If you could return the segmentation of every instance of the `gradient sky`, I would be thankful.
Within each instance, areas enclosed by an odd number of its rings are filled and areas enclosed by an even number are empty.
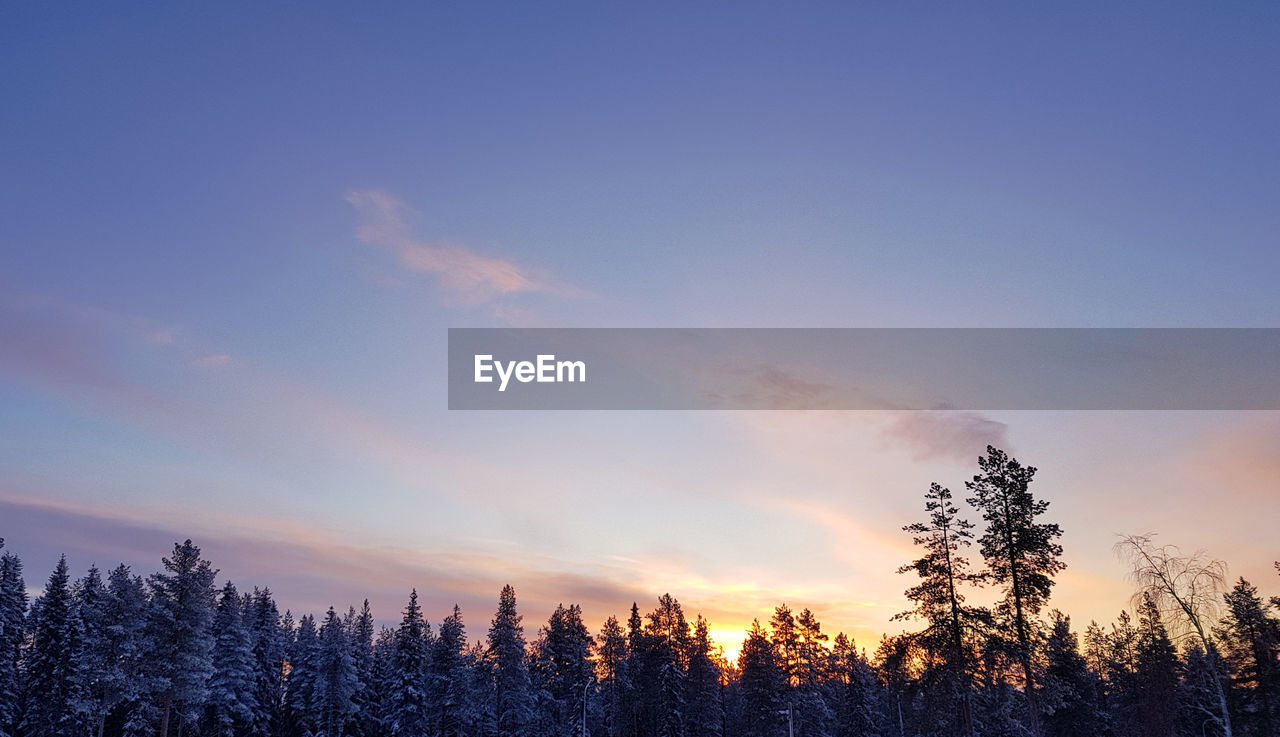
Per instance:
[[[64,551],[76,571],[123,560],[150,572],[175,539],[192,536],[238,585],[270,585],[284,605],[307,612],[370,598],[383,621],[395,619],[410,586],[417,586],[436,622],[458,600],[475,635],[486,626],[502,583],[514,583],[531,627],[560,602],[582,602],[591,625],[668,591],[707,616],[730,651],[748,622],[783,600],[870,646],[904,604],[905,579],[892,571],[913,554],[901,526],[921,517],[921,493],[935,480],[959,491],[989,441],[1042,468],[1037,487],[1064,528],[1067,563],[1053,600],[1081,623],[1115,616],[1130,592],[1110,548],[1116,532],[1159,532],[1163,541],[1207,549],[1273,593],[1280,491],[1280,416],[1276,413],[450,413],[443,408],[447,326],[1280,326],[1280,8],[1275,3],[948,7],[696,3],[607,8],[598,4],[83,5],[6,4],[0,15],[0,536],[25,559],[34,586]]]

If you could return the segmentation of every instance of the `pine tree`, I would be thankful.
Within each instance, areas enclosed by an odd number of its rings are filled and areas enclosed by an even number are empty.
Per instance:
[[[148,580],[151,591],[148,628],[148,640],[151,650],[147,659],[152,671],[153,685],[159,690],[160,708],[160,737],[167,737],[174,709],[182,716],[194,715],[204,703],[207,693],[206,685],[212,671],[211,656],[213,641],[210,626],[215,598],[213,582],[217,572],[200,555],[200,549],[189,540],[175,545],[172,557],[161,559],[166,572],[153,574]]]
[[[971,656],[972,643],[980,636],[991,615],[984,609],[966,606],[961,587],[979,582],[982,577],[970,571],[968,561],[960,552],[972,541],[972,523],[959,517],[949,489],[933,483],[925,496],[925,507],[930,519],[903,527],[914,535],[913,543],[924,550],[920,558],[898,569],[899,573],[914,572],[921,580],[904,593],[914,604],[914,609],[895,615],[894,619],[919,618],[928,624],[924,630],[913,635],[920,647],[941,662],[938,677],[942,687],[956,691],[959,695],[956,705],[958,721],[967,736],[976,734],[971,702],[973,683]]]
[[[1218,638],[1223,644],[1225,657],[1233,672],[1238,700],[1237,713],[1242,715],[1240,728],[1261,735],[1276,735],[1280,722],[1276,713],[1280,706],[1280,622],[1271,613],[1269,603],[1263,601],[1254,586],[1241,577],[1230,592],[1225,594],[1226,616],[1217,631]]]
[[[278,733],[282,723],[281,714],[284,696],[284,666],[286,658],[286,643],[293,639],[292,625],[284,625],[269,588],[258,589],[254,588],[249,616],[249,636],[252,644],[254,708],[251,733],[255,737],[271,737]]]
[[[26,671],[26,691],[32,695],[20,729],[23,737],[60,737],[76,733],[82,727],[74,706],[80,698],[77,670],[82,648],[82,631],[69,584],[68,566],[63,555],[52,573],[41,596],[33,606],[32,641]]]
[[[24,639],[27,614],[27,594],[22,572],[22,561],[16,556],[6,550],[0,557],[0,737],[13,737],[17,731],[21,693],[20,686],[19,662],[21,650]],[[4,540],[0,537],[0,550],[4,545]]]
[[[611,615],[606,620],[597,639],[597,679],[603,699],[604,731],[608,737],[621,737],[627,724],[624,694],[630,689],[630,681],[627,671],[628,652],[626,635],[616,617]]]
[[[145,592],[141,579],[131,576],[128,567],[121,565],[109,574],[108,582],[104,582],[97,567],[92,565],[87,575],[75,586],[76,606],[83,629],[83,645],[78,662],[77,673],[79,698],[75,708],[95,736],[101,737],[105,729],[105,722],[111,710],[129,699],[139,697],[142,692],[139,669],[145,621],[140,614],[145,610]]]
[[[879,685],[872,667],[857,650],[853,640],[840,632],[833,641],[830,670],[831,677],[827,684],[828,699],[835,715],[836,737],[878,737],[880,724],[883,718]]]
[[[649,655],[651,672],[656,673],[654,699],[652,703],[657,737],[676,737],[681,734],[686,704],[685,683],[687,678],[686,663],[690,637],[689,627],[679,602],[668,593],[661,596],[656,609],[648,615],[646,626],[646,639],[650,647]]]
[[[347,721],[356,708],[352,698],[360,686],[349,640],[345,629],[334,608],[330,606],[319,632],[312,662],[314,670],[314,684],[311,696],[311,713],[315,715],[322,734],[326,737],[341,737]]]
[[[316,712],[318,671],[317,663],[319,644],[319,637],[313,616],[308,614],[302,616],[298,624],[296,635],[288,649],[288,673],[284,698],[284,709],[288,726],[285,733],[301,737],[313,736],[319,728],[319,717]]]
[[[254,686],[254,663],[253,652],[242,609],[242,602],[233,583],[227,580],[222,590],[212,624],[214,643],[211,657],[212,674],[208,682],[208,703],[205,716],[206,732],[217,737],[236,737],[249,734],[252,730],[257,708]]]
[[[1144,596],[1138,611],[1139,617],[1135,681],[1137,688],[1137,709],[1139,733],[1142,737],[1165,737],[1174,733],[1180,706],[1178,696],[1181,669],[1175,649],[1162,622],[1159,609],[1150,596]]]
[[[465,703],[466,668],[464,653],[466,646],[465,632],[460,607],[455,605],[451,614],[443,620],[430,653],[429,678],[430,700],[434,714],[432,719],[436,728],[435,733],[441,737],[457,737],[463,724],[462,709]]]
[[[390,728],[392,721],[392,687],[395,681],[394,659],[395,643],[397,631],[385,626],[380,629],[374,642],[373,655],[373,667],[369,689],[371,696],[368,706],[371,710],[367,723],[371,728],[373,737],[385,737],[390,734]]]
[[[106,696],[104,700],[120,711],[123,720],[122,737],[141,737],[155,732],[150,717],[152,709],[146,697],[152,690],[146,659],[150,650],[148,638],[148,599],[146,583],[141,576],[133,575],[128,566],[120,564],[108,575],[108,590],[105,641],[97,644],[110,654],[107,659],[113,663],[101,685]]]
[[[1095,676],[1089,672],[1085,659],[1080,653],[1077,636],[1070,630],[1070,618],[1055,610],[1052,614],[1052,629],[1046,643],[1045,652],[1047,663],[1043,686],[1044,703],[1047,713],[1044,724],[1047,737],[1072,737],[1101,734],[1106,723],[1099,708]]]
[[[522,617],[517,613],[514,589],[506,584],[500,594],[498,609],[489,629],[487,641],[487,656],[493,664],[496,720],[498,733],[504,737],[522,737],[528,734],[535,719],[529,674],[525,662],[525,641],[523,636]]]
[[[993,582],[1005,587],[1005,594],[997,608],[997,615],[1014,630],[1016,656],[1022,670],[1024,689],[1028,704],[1028,725],[1033,737],[1039,737],[1042,733],[1033,666],[1035,617],[1050,595],[1054,575],[1066,567],[1061,561],[1062,547],[1054,541],[1062,535],[1059,525],[1035,521],[1048,509],[1048,501],[1035,499],[1029,488],[1036,471],[1034,467],[1024,466],[998,449],[988,445],[986,457],[979,458],[980,472],[965,486],[975,495],[967,501],[981,512],[988,525],[979,543]]]
[[[430,657],[427,625],[424,620],[419,606],[415,589],[411,593],[400,627],[395,636],[393,655],[393,682],[390,686],[390,736],[395,737],[422,737],[430,732],[430,704],[426,681]]]
[[[377,729],[376,716],[379,706],[376,702],[377,693],[372,687],[374,675],[374,644],[375,626],[368,599],[365,599],[359,613],[355,615],[350,631],[353,661],[359,686],[353,698],[355,709],[352,726],[348,729],[352,737],[376,737]]]
[[[719,737],[723,734],[724,712],[720,669],[715,660],[707,621],[700,614],[695,621],[688,659],[686,736],[691,737]],[[616,629],[617,620],[612,620]]]
[[[796,730],[802,734],[827,735],[832,732],[835,715],[824,698],[822,686],[828,676],[829,654],[824,644],[830,639],[821,629],[821,624],[810,609],[805,608],[795,618],[796,638],[795,686],[792,696],[795,708],[794,719]]]
[[[580,734],[586,693],[592,679],[593,666],[589,660],[593,641],[582,619],[580,607],[559,605],[551,616],[534,649],[533,670],[538,689],[544,694],[545,711],[551,734],[568,737]]]
[[[773,737],[779,722],[779,710],[784,708],[785,677],[776,648],[759,621],[755,619],[748,633],[739,656],[740,683],[742,706],[741,725],[743,737]]]

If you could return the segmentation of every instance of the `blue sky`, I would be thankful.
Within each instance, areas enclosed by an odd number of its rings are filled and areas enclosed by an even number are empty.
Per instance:
[[[1161,530],[1264,574],[1272,553],[1246,543],[1251,519],[1275,518],[1277,422],[1273,415],[1050,413],[914,420],[882,415],[451,414],[444,410],[444,339],[447,326],[1277,326],[1280,208],[1280,11],[1272,4],[1074,5],[1070,8],[720,4],[621,7],[460,3],[362,6],[12,6],[0,11],[0,408],[0,492],[12,509],[2,533],[40,575],[60,548],[79,566],[122,558],[150,567],[163,550],[135,551],[124,522],[167,536],[202,533],[240,583],[268,583],[305,608],[361,596],[360,570],[307,576],[267,543],[401,569],[369,586],[390,618],[408,586],[436,584],[438,610],[460,598],[482,622],[505,577],[531,591],[531,615],[577,593],[595,618],[669,589],[734,629],[750,619],[727,601],[823,606],[832,627],[882,632],[906,582],[892,575],[920,494],[933,479],[958,488],[985,440],[1001,440],[1040,467],[1076,559],[1059,595],[1088,616],[1112,617],[1126,590],[1108,550],[1111,532]],[[1244,475],[1222,490],[1248,509],[1219,513],[1203,493],[1227,468]],[[1116,530],[1088,530],[1102,503],[1116,506]],[[447,557],[456,576],[413,576]],[[1106,597],[1089,597],[1088,579],[1110,582]],[[47,542],[79,524],[96,533]]]

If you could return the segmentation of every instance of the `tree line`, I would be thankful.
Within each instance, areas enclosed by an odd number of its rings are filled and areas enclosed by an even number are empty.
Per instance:
[[[966,488],[965,504],[983,520],[981,527],[967,519],[949,489],[935,483],[924,493],[924,520],[907,526],[920,556],[898,570],[913,579],[905,594],[911,606],[895,618],[915,625],[898,635],[884,636],[870,654],[842,632],[830,638],[812,611],[779,605],[767,622],[754,621],[734,663],[725,659],[701,614],[690,621],[675,598],[664,594],[646,614],[634,603],[625,621],[610,616],[596,634],[588,630],[579,605],[559,606],[537,631],[527,635],[512,586],[503,587],[486,633],[471,638],[457,605],[433,626],[411,591],[398,626],[378,628],[368,605],[299,616],[280,611],[269,589],[216,585],[217,572],[190,540],[176,544],[159,571],[144,578],[122,564],[104,573],[95,567],[73,582],[65,557],[59,560],[40,595],[28,602],[21,560],[9,551],[0,556],[0,737],[665,737],[961,737],[1163,737],[1280,735],[1280,597],[1265,598],[1243,577],[1230,585],[1222,562],[1157,544],[1149,535],[1124,537],[1116,549],[1130,564],[1136,588],[1134,611],[1077,632],[1066,614],[1048,607],[1056,574],[1063,570],[1060,527],[1043,519],[1050,505],[1031,492],[1035,469],[990,446]],[[971,605],[969,594],[989,587],[991,606]]]

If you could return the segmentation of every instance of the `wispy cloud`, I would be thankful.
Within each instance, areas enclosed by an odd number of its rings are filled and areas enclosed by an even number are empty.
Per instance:
[[[362,221],[356,236],[362,241],[391,251],[405,270],[437,276],[447,300],[467,306],[490,304],[503,296],[524,293],[541,293],[565,297],[584,297],[584,292],[557,280],[549,275],[502,258],[482,254],[462,245],[433,243],[414,238],[405,222],[403,203],[396,197],[380,190],[355,190],[347,193],[345,200],[357,209]]]
[[[199,368],[211,368],[225,366],[233,362],[230,355],[223,353],[218,354],[208,354],[200,356],[192,360],[192,366]]]
[[[1007,425],[975,412],[952,410],[934,411],[907,411],[886,413],[887,420],[881,432],[884,438],[907,449],[918,460],[932,459],[973,460],[982,454],[988,444],[1009,450]]]

